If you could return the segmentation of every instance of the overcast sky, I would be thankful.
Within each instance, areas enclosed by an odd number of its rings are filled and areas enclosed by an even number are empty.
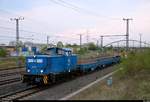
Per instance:
[[[125,34],[126,28],[126,22],[121,19],[126,18],[134,18],[130,23],[130,39],[134,39],[139,40],[139,33],[142,33],[142,39],[145,41],[150,42],[149,37],[150,39],[150,0],[0,0],[0,43],[7,43],[12,40],[15,40],[15,21],[11,21],[10,18],[13,18],[21,16],[24,17],[24,20],[20,21],[20,30],[26,30],[24,31],[20,31],[20,36],[26,38],[34,38],[34,40],[30,39],[20,39],[23,41],[32,41],[40,43],[46,43],[46,38],[48,34],[50,37],[50,42],[55,43],[60,40],[64,42],[73,43],[79,43],[79,34],[83,34],[83,42],[87,42],[87,30],[89,37],[88,36],[89,42],[91,41],[96,42],[96,39],[100,39],[99,35],[121,34]],[[104,43],[106,44],[112,41],[120,40],[126,37],[113,37],[111,38],[104,38]],[[8,38],[4,36],[12,36]]]

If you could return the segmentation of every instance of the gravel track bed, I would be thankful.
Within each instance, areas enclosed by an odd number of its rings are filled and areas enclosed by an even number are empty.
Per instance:
[[[19,71],[21,72],[14,72],[10,73],[0,74],[0,78],[6,77],[10,76],[19,75],[22,73],[24,73],[24,71]]]
[[[12,73],[16,72],[25,71],[25,68],[18,68],[14,69],[4,70],[0,71],[0,75],[3,74]]]
[[[109,67],[102,70],[99,70],[99,71],[88,74],[77,78],[70,81],[59,84],[47,89],[31,95],[23,98],[19,100],[57,100],[64,97],[69,94],[75,91],[76,91],[82,87],[88,84],[89,84],[94,81],[98,78],[99,78],[113,71],[115,67]]]
[[[20,80],[19,82],[15,82],[10,84],[0,86],[0,96],[3,95],[4,95],[10,92],[13,92],[22,88],[26,87],[26,84],[22,83],[21,82]]]
[[[20,78],[21,78],[21,75],[19,74],[17,74],[15,75],[3,77],[0,77],[0,82],[3,81],[11,79]]]

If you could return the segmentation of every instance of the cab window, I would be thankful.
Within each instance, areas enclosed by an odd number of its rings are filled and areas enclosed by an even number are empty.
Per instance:
[[[58,50],[57,54],[60,55],[64,55],[66,53],[62,50]]]

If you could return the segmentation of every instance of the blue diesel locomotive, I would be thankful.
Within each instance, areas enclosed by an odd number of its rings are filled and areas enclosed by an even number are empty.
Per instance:
[[[64,76],[69,74],[73,72],[75,72],[79,70],[85,72],[85,71],[94,70],[97,68],[100,68],[106,65],[109,65],[114,63],[118,63],[120,60],[120,56],[115,56],[111,57],[101,58],[94,60],[93,62],[83,63],[78,64],[77,61],[78,61],[77,56],[78,55],[72,54],[72,53],[71,49],[67,48],[59,48],[55,47],[57,48],[48,48],[45,52],[40,54],[40,53],[33,56],[27,56],[26,59],[26,73],[23,74],[22,81],[28,83],[45,83],[43,84],[53,83],[57,81],[57,79],[63,79]]]

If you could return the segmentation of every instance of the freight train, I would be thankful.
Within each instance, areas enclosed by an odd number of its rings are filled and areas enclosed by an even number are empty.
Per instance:
[[[48,49],[44,52],[46,53],[39,53],[35,55],[26,57],[26,73],[23,74],[22,81],[25,83],[40,83],[45,84],[54,83],[58,80],[63,80],[64,76],[71,75],[71,73],[75,73],[84,72],[93,71],[97,69],[101,69],[105,67],[104,66],[115,64],[120,62],[120,56],[116,56],[106,57],[94,59],[90,61],[79,61],[77,57],[77,55],[73,54],[71,49],[67,48],[59,48],[55,47],[53,48],[46,48]]]

